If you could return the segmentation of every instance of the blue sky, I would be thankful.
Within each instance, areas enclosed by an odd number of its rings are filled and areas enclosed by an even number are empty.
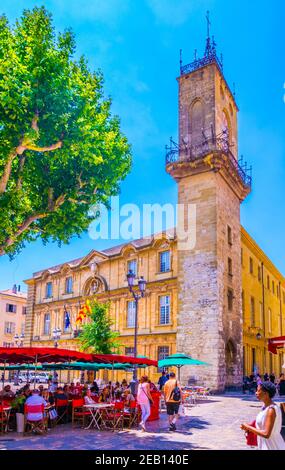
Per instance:
[[[77,38],[77,54],[86,54],[91,67],[95,69],[101,68],[105,77],[105,93],[113,97],[113,112],[121,116],[122,128],[133,147],[133,169],[121,186],[121,203],[134,203],[140,206],[144,203],[177,203],[176,183],[166,173],[164,168],[165,146],[170,136],[177,137],[177,87],[176,78],[179,73],[179,48],[183,49],[184,64],[192,61],[194,48],[201,55],[204,49],[206,31],[205,12],[209,9],[211,13],[212,28],[219,50],[224,55],[224,72],[229,85],[235,82],[237,102],[240,109],[239,118],[239,150],[253,166],[253,191],[242,205],[241,218],[244,226],[281,271],[285,274],[284,244],[285,222],[284,214],[285,148],[285,95],[284,27],[285,1],[249,0],[194,0],[0,0],[0,12],[5,13],[12,23],[21,13],[23,9],[43,4],[52,12],[57,31],[72,26]],[[70,244],[59,248],[55,243],[44,246],[39,242],[29,245],[12,262],[6,257],[0,258],[0,290],[29,278],[37,270],[84,255],[93,248],[100,249],[119,243],[121,240],[95,241],[85,234],[81,239],[73,239]]]

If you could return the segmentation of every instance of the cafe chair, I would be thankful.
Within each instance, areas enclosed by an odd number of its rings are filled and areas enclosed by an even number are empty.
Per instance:
[[[73,427],[75,423],[80,423],[82,427],[85,427],[85,419],[91,416],[91,414],[89,410],[85,408],[84,407],[84,403],[85,403],[83,398],[79,398],[77,399],[73,399],[72,402],[72,425]]]
[[[57,412],[58,416],[56,422],[56,424],[62,423],[66,424],[68,420],[68,407],[69,403],[67,399],[56,399],[55,402],[55,408]]]
[[[107,409],[107,408],[102,410],[102,426],[106,429],[111,429],[113,432],[117,429],[122,429],[123,431],[124,421],[124,403],[122,402],[115,402],[113,407],[111,409]]]
[[[45,415],[44,404],[36,405],[32,405],[24,404],[24,434],[31,432],[36,433],[42,434],[47,432],[47,418]]]

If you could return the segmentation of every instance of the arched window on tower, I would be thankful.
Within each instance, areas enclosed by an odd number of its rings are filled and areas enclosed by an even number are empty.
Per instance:
[[[223,110],[222,115],[222,122],[221,127],[222,127],[221,131],[222,149],[226,151],[230,150],[231,146],[232,137],[231,134],[231,130],[230,119],[226,110]]]
[[[191,148],[202,145],[204,137],[203,135],[204,127],[204,105],[200,99],[196,99],[192,104],[190,110],[190,142]]]

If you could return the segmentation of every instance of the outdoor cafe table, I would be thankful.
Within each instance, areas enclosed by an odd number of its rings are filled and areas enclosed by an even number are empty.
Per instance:
[[[89,404],[83,405],[83,407],[89,410],[92,417],[92,418],[89,425],[85,428],[83,429],[90,429],[91,426],[96,427],[100,430],[100,426],[99,421],[101,417],[101,413],[103,409],[113,408],[114,406],[113,404],[105,403],[95,403],[93,404]]]

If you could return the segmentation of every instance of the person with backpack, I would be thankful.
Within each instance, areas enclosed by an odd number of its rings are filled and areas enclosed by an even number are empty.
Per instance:
[[[169,376],[169,380],[165,383],[163,391],[165,399],[167,409],[167,413],[169,421],[169,431],[176,431],[176,423],[178,416],[179,407],[181,403],[183,403],[182,395],[182,391],[179,383],[177,382],[176,377],[174,372],[170,372]]]

